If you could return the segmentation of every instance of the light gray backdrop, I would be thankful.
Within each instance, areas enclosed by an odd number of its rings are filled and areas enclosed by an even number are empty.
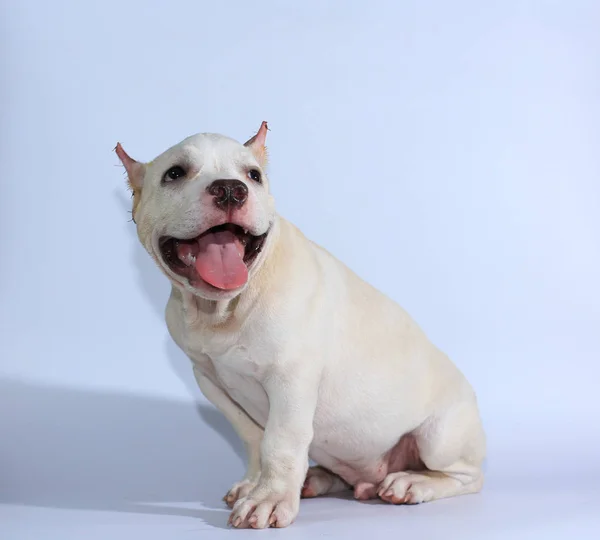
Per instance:
[[[218,500],[243,471],[243,452],[230,427],[199,394],[185,356],[171,343],[162,317],[169,286],[137,242],[123,173],[112,150],[118,140],[135,159],[148,160],[193,132],[217,131],[245,141],[265,119],[269,122],[270,176],[280,212],[360,274],[402,304],[469,377],[477,391],[489,439],[488,486],[510,485],[516,494],[533,486],[563,487],[599,479],[600,275],[600,6],[594,1],[259,2],[31,1],[2,3],[0,266],[0,501],[47,508],[106,510],[167,513],[139,503],[200,502],[203,508],[171,512],[221,529],[226,517]]]

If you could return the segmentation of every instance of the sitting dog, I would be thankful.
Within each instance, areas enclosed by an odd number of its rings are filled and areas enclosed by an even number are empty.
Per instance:
[[[148,163],[134,161],[118,143],[116,152],[126,170],[133,197],[133,216],[140,241],[173,285],[166,309],[166,322],[173,340],[189,356],[200,390],[227,418],[245,444],[248,456],[247,474],[224,497],[232,510],[229,523],[238,528],[286,527],[297,517],[301,497],[310,497],[352,489],[357,499],[379,498],[394,504],[412,504],[479,491],[483,485],[482,463],[485,453],[485,439],[474,391],[460,371],[429,339],[401,307],[367,283],[276,213],[266,171],[266,122],[245,145],[222,135],[205,133],[191,136]],[[309,457],[319,465],[309,469]]]

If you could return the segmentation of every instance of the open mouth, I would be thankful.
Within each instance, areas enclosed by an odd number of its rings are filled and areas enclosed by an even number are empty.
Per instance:
[[[268,233],[257,236],[252,235],[248,231],[237,225],[230,223],[211,228],[197,237],[190,239],[179,239],[172,237],[162,237],[159,241],[160,251],[164,261],[173,272],[189,281],[192,286],[200,284],[202,281],[218,289],[225,290],[231,290],[239,288],[247,282],[249,269],[261,251]]]

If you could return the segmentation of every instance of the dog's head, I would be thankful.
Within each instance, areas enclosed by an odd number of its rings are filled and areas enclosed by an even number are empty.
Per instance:
[[[133,218],[142,244],[174,284],[204,298],[212,300],[232,299],[244,289],[250,277],[259,267],[275,216],[274,201],[269,192],[268,180],[265,172],[267,123],[263,122],[257,134],[243,145],[232,139],[218,134],[200,134],[189,137],[166,151],[149,163],[141,163],[129,157],[119,143],[116,148],[116,153],[125,167],[133,197]]]

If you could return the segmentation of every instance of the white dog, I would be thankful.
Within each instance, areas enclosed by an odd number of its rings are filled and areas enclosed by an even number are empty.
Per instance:
[[[377,498],[396,504],[411,504],[480,491],[483,483],[482,466],[486,442],[475,395],[469,383],[447,356],[438,350],[403,309],[367,283],[276,213],[265,170],[267,125],[264,121],[257,134],[243,145],[219,134],[200,134],[189,137],[147,164],[133,160],[118,143],[116,151],[126,169],[133,194],[133,215],[140,241],[173,284],[166,311],[167,326],[175,342],[190,357],[197,382],[204,395],[226,416],[244,442],[248,453],[247,475],[224,496],[232,511],[229,522],[235,527],[286,527],[297,517],[301,496],[310,497],[352,488],[357,499]],[[309,469],[309,456],[321,466]]]

